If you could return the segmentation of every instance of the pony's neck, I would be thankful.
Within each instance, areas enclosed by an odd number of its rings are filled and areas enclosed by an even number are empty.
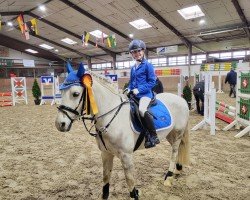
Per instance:
[[[98,115],[101,115],[108,112],[109,111],[120,104],[121,102],[121,101],[120,97],[116,91],[103,83],[96,81],[94,81],[93,84],[93,89],[94,95],[98,108],[99,112]]]

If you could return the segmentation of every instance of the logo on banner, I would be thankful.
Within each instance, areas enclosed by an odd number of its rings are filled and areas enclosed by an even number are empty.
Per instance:
[[[53,83],[53,76],[41,76],[41,81],[42,83],[47,85]]]
[[[109,74],[105,75],[105,76],[110,78],[113,82],[117,82],[118,78],[116,74]]]

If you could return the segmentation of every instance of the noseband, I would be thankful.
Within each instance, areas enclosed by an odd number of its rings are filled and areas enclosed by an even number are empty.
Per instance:
[[[84,95],[85,93],[85,89],[84,89],[81,96],[80,100],[76,108],[74,109],[73,109],[69,107],[64,105],[59,105],[61,106],[57,107],[58,110],[64,114],[69,118],[71,122],[70,121],[70,126],[68,127],[72,127],[71,126],[75,119],[76,119],[82,116],[83,110],[84,110],[84,106],[83,105],[81,110],[80,114],[77,110],[83,100],[83,103],[86,95]],[[73,119],[69,116],[68,112],[72,113],[77,116],[77,117]]]

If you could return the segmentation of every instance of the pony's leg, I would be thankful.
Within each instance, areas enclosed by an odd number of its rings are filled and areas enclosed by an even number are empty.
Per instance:
[[[121,153],[120,156],[121,162],[124,170],[126,181],[127,184],[130,192],[130,197],[136,199],[134,200],[139,200],[139,192],[135,187],[134,170],[134,166],[133,161],[132,154],[125,153]]]
[[[172,147],[172,152],[170,164],[169,169],[165,177],[165,180],[164,185],[169,186],[171,186],[173,181],[173,173],[175,168],[175,173],[179,173],[182,169],[182,165],[188,165],[189,163],[190,149],[189,129],[189,128],[188,124],[187,124],[184,130],[177,131],[173,131],[172,133],[167,136],[167,140],[168,140]]]
[[[111,174],[113,167],[113,161],[114,155],[111,154],[107,152],[103,152],[101,153],[103,165],[103,182],[104,182],[102,198],[104,199],[108,199],[109,195],[109,183],[111,175]]]
[[[167,138],[170,143],[172,147],[172,150],[170,164],[168,171],[165,176],[164,186],[172,186],[173,180],[174,179],[173,177],[174,173],[173,173],[177,164],[176,164],[178,153],[179,148],[181,141],[181,137],[179,136],[183,134],[178,135],[178,131],[177,134],[173,134],[175,135],[171,137],[171,136]]]

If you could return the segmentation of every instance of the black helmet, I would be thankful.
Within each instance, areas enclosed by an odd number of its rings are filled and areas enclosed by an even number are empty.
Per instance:
[[[146,48],[146,47],[145,43],[141,40],[133,40],[129,45],[129,52],[131,52],[131,50],[142,49],[140,50],[145,50]]]

